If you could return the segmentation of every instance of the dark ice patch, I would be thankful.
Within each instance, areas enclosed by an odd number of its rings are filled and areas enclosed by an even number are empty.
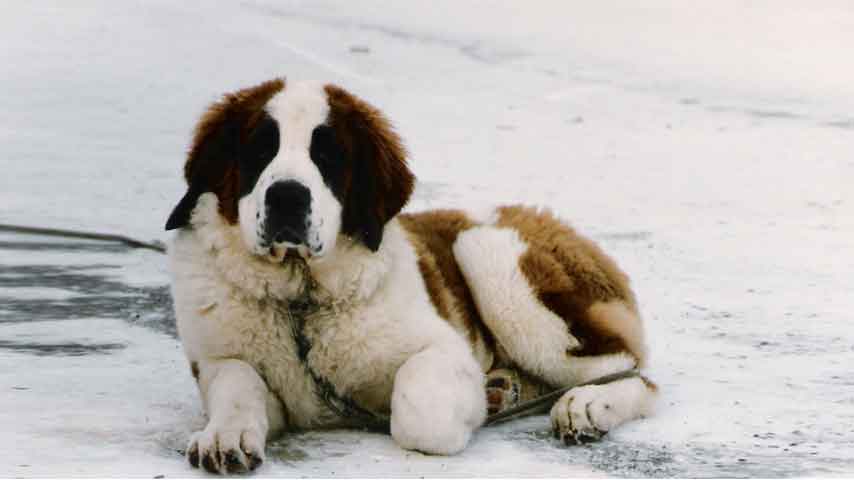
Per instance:
[[[724,112],[732,112],[744,114],[759,119],[779,119],[794,120],[807,118],[805,116],[791,112],[782,110],[772,110],[752,108],[744,108],[715,105],[705,106],[706,111],[719,113]]]
[[[504,437],[543,456],[543,461],[553,461],[557,458],[571,465],[586,465],[612,476],[621,477],[677,477],[700,478],[722,477],[741,478],[810,476],[847,472],[847,459],[842,456],[820,456],[815,444],[809,442],[795,444],[782,438],[754,436],[756,445],[708,442],[690,442],[680,445],[669,444],[664,442],[617,440],[607,436],[601,441],[577,446],[565,446],[553,438],[550,428],[545,428],[508,431]],[[548,418],[542,417],[542,424],[548,424]]]
[[[652,233],[647,231],[630,231],[628,232],[621,232],[605,233],[594,235],[597,239],[605,241],[641,241],[648,240],[652,235]]]
[[[124,349],[127,345],[119,343],[94,343],[90,344],[73,342],[57,343],[18,342],[14,341],[0,340],[0,350],[4,350],[30,354],[41,356],[83,356],[93,354],[108,354],[116,350]]]
[[[748,109],[743,111],[751,116],[759,118],[789,119],[798,119],[803,118],[803,116],[786,111],[772,110],[752,109]]]
[[[76,265],[0,265],[0,324],[61,320],[72,320],[92,318],[117,318],[148,327],[175,337],[177,334],[169,286],[131,286],[109,275],[109,271],[121,268],[118,264],[99,263]],[[129,253],[133,250],[123,245],[80,242],[62,243],[36,242],[8,242],[0,242],[0,249],[28,252],[53,251],[75,253]],[[19,288],[28,289],[48,288],[64,290],[73,294],[68,298],[17,298],[14,291]]]
[[[342,20],[304,14],[297,11],[261,5],[246,5],[251,9],[274,17],[295,19],[304,22],[338,31],[353,29],[363,32],[368,32],[384,36],[391,40],[405,43],[456,49],[459,53],[473,61],[493,65],[529,56],[530,53],[515,46],[488,45],[481,42],[459,40],[453,37],[406,30],[377,23],[354,23],[348,20]]]
[[[849,120],[832,121],[824,122],[822,125],[829,127],[836,128],[846,129],[850,130],[854,130],[854,118]]]

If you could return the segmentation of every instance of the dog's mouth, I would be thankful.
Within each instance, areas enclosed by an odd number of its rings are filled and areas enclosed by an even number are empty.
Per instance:
[[[266,258],[273,263],[285,263],[290,260],[299,259],[308,260],[312,258],[313,256],[311,249],[304,245],[293,246],[281,245],[274,245],[269,248]]]
[[[296,229],[286,226],[282,226],[272,237],[272,243],[279,244],[286,243],[295,245],[305,244],[306,233],[298,231]]]
[[[300,258],[307,260],[313,257],[314,253],[306,243],[306,233],[285,225],[278,228],[274,234],[265,235],[264,240],[260,246],[260,252],[267,260],[273,263],[282,263],[286,262],[290,259]]]
[[[259,242],[253,251],[273,263],[280,263],[285,262],[289,255],[300,257],[305,261],[322,258],[326,253],[319,239],[319,234],[306,228],[295,228],[289,225],[274,225],[268,224],[264,227],[265,232],[259,235]],[[315,240],[310,242],[309,237]]]

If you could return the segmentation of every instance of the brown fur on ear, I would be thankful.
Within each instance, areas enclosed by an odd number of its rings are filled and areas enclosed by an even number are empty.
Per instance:
[[[236,224],[238,216],[237,208],[239,181],[238,157],[241,143],[245,140],[263,114],[263,108],[274,95],[285,88],[285,81],[281,77],[247,88],[224,95],[222,99],[209,107],[196,126],[191,147],[184,168],[184,175],[188,185],[188,192],[175,208],[167,223],[167,230],[185,226],[189,221],[190,214],[196,203],[197,197],[206,192],[213,192],[218,196],[220,213],[229,223]]]
[[[386,117],[376,108],[335,85],[327,85],[325,89],[330,107],[329,122],[335,133],[336,139],[350,159],[350,175],[347,195],[343,202],[342,232],[360,239],[371,251],[377,251],[381,242],[384,225],[402,209],[412,193],[415,179],[406,162],[406,152],[401,140]]]

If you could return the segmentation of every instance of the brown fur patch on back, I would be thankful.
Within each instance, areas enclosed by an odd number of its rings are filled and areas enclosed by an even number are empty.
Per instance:
[[[455,210],[435,210],[414,214],[403,214],[398,216],[399,221],[407,232],[418,256],[418,265],[432,302],[440,316],[450,323],[454,328],[467,337],[475,352],[476,357],[488,368],[492,362],[494,346],[494,339],[481,318],[469,288],[458,266],[452,248],[460,233],[477,225],[462,212]]]
[[[337,86],[328,84],[325,88],[330,108],[328,123],[334,129],[336,140],[350,159],[349,172],[350,177],[344,180],[346,197],[343,201],[342,232],[361,239],[374,252],[379,245],[385,223],[399,213],[408,200],[413,190],[415,178],[406,164],[406,152],[401,140],[386,117],[376,108]]]
[[[495,226],[515,229],[529,248],[519,260],[519,267],[542,303],[568,323],[571,334],[581,342],[581,349],[571,352],[575,356],[599,355],[629,351],[641,362],[644,356],[642,332],[634,295],[629,286],[628,278],[606,254],[590,240],[582,236],[556,218],[549,212],[521,206],[506,206],[498,209],[499,219]],[[591,316],[589,309],[600,302],[618,302],[626,306],[626,315],[614,317],[594,309]]]
[[[263,114],[263,108],[274,95],[286,88],[284,79],[277,78],[233,93],[225,94],[222,99],[209,107],[196,126],[191,147],[184,168],[184,175],[188,185],[203,185],[206,190],[215,193],[219,200],[219,209],[222,216],[231,224],[237,224],[238,213],[237,209],[239,182],[238,160],[235,155],[240,141],[245,141]]]

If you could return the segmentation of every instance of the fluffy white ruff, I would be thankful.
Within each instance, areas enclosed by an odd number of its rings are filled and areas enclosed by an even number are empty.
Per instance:
[[[315,372],[326,378],[340,395],[347,395],[378,409],[391,409],[392,435],[402,446],[432,453],[453,453],[463,448],[485,415],[484,377],[465,339],[439,317],[429,298],[418,268],[416,254],[398,223],[394,219],[386,226],[380,251],[372,254],[362,245],[342,237],[328,256],[309,263],[316,281],[335,299],[335,314],[308,319],[304,332],[314,346],[307,358]],[[217,211],[217,200],[214,194],[201,195],[191,220],[192,228],[178,232],[170,248],[178,329],[189,360],[198,364],[203,380],[200,391],[212,422],[194,439],[204,445],[207,440],[237,430],[262,436],[281,427],[307,428],[339,425],[340,421],[317,396],[313,383],[298,355],[290,326],[278,315],[270,299],[287,299],[297,294],[301,284],[274,264],[252,254],[245,246],[240,228],[225,223]],[[224,359],[239,363],[228,368],[219,366]],[[209,388],[204,385],[235,385],[231,388]],[[267,417],[267,428],[258,420]],[[240,416],[233,411],[240,404]]]

